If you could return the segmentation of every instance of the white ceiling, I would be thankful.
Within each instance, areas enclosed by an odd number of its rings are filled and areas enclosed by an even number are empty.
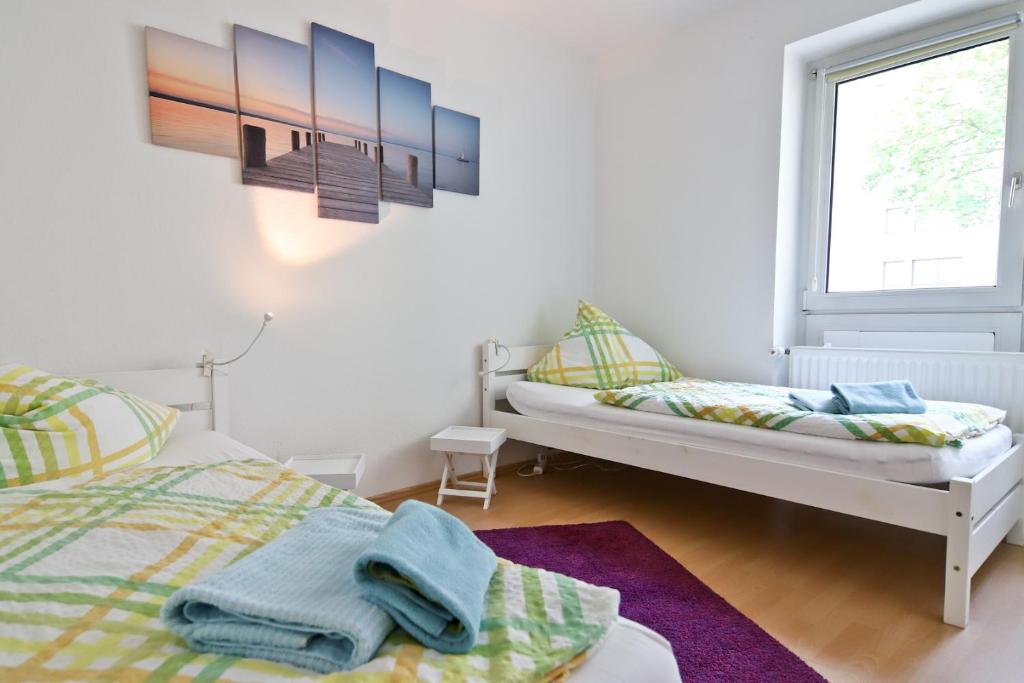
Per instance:
[[[738,0],[462,0],[465,4],[503,21],[507,21],[589,55],[597,55],[615,48],[629,40],[637,40],[663,33],[697,17],[733,3]]]

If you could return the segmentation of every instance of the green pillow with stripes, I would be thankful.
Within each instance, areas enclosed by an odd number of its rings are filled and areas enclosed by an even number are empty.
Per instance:
[[[657,351],[644,341],[631,333],[613,318],[591,304],[580,299],[575,325],[549,352],[528,370],[527,377],[529,381],[596,389],[617,389],[657,382],[672,381],[681,378],[681,373]]]
[[[85,480],[104,473],[145,462],[154,457],[167,439],[177,420],[178,411],[98,383],[94,381],[55,376],[27,366],[13,364],[0,366],[0,489],[65,478]]]

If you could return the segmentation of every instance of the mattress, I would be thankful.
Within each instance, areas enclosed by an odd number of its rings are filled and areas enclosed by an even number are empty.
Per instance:
[[[644,681],[648,683],[679,683],[681,679],[671,646],[663,637],[636,622],[620,617],[603,640],[569,679],[575,683],[614,683],[626,680]],[[269,457],[221,433],[209,431],[186,434],[172,434],[156,457],[139,467],[200,465],[227,460],[240,460]]]
[[[621,683],[626,680],[647,683],[681,683],[681,675],[670,645],[663,637],[646,627],[620,616],[618,620],[610,629],[603,642],[585,659],[583,663],[570,677],[571,683]]]
[[[944,483],[955,477],[971,477],[1012,446],[1012,433],[1006,426],[1000,425],[979,436],[966,440],[962,448],[947,446],[938,448],[915,444],[878,443],[828,438],[631,410],[601,403],[593,398],[594,390],[532,382],[520,381],[510,385],[507,391],[507,400],[515,410],[526,416],[582,427],[615,431],[621,434],[679,442],[694,446],[745,452],[760,458],[899,482],[918,484]]]
[[[222,433],[211,431],[201,431],[181,434],[173,432],[156,457],[140,466],[147,467],[194,465],[201,465],[228,460],[271,459],[253,448],[239,442]]]

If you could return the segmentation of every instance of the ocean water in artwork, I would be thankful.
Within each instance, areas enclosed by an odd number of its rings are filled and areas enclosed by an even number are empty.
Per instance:
[[[233,57],[230,50],[191,39],[148,26],[145,31],[151,130],[151,139],[154,144],[227,157],[238,157],[238,139],[235,127],[235,95]]]
[[[480,167],[480,118],[471,115],[441,107],[434,106],[435,189],[474,195],[478,195],[480,191],[479,175]]]
[[[436,173],[442,179],[437,188],[473,195],[478,195],[480,190],[479,177],[480,165],[478,161],[470,161],[439,154],[435,158],[437,168]]]
[[[152,143],[159,145],[173,147],[233,158],[238,156],[238,140],[234,113],[197,105],[171,100],[151,95],[149,99]]]

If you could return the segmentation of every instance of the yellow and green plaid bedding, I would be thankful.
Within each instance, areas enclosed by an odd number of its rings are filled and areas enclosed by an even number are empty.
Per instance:
[[[26,365],[0,365],[0,489],[57,479],[75,478],[85,480],[106,472],[146,462],[154,457],[170,434],[178,417],[178,411],[95,382],[51,375]]]
[[[328,681],[370,683],[425,681],[535,681],[549,679],[571,666],[604,635],[617,614],[618,593],[549,572],[501,562],[488,591],[486,615],[476,647],[467,655],[445,655],[422,647],[400,630],[386,640],[375,659],[356,671],[325,676],[266,661],[195,653],[164,627],[158,616],[161,605],[175,589],[225,566],[287,530],[317,506],[374,507],[369,501],[321,484],[270,461],[248,459],[203,466],[132,468],[63,490],[40,485],[0,491],[0,681],[148,681],[164,683],[226,681]]]
[[[928,401],[926,414],[892,414],[850,415],[818,413],[799,410],[788,401],[789,388],[720,381],[685,378],[679,381],[597,392],[595,398],[604,403],[636,410],[825,437],[895,443],[914,443],[937,447],[949,445],[961,448],[964,439],[979,435],[1005,420],[1005,411],[977,404]]]
[[[611,389],[677,379],[682,374],[654,348],[622,326],[618,321],[591,304],[580,299],[575,324],[551,350],[527,371],[528,381],[586,388]]]

